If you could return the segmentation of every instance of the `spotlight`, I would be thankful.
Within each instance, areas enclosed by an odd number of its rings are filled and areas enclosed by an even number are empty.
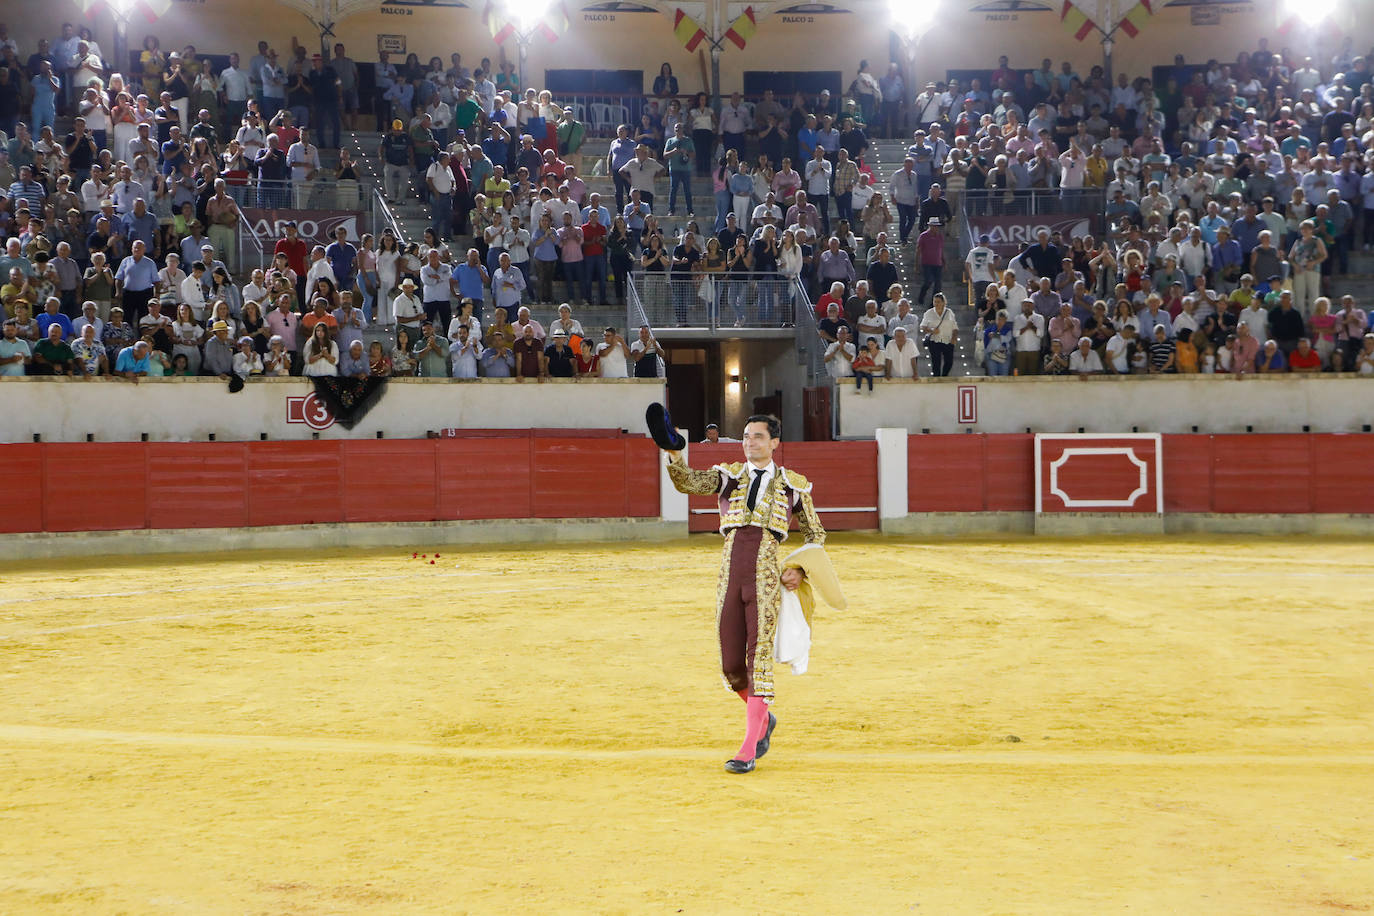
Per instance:
[[[925,33],[934,23],[938,10],[938,2],[934,0],[889,0],[889,15],[893,30],[909,40],[914,39]]]
[[[1330,16],[1336,9],[1338,5],[1338,0],[1285,0],[1284,7],[1288,17],[1297,19],[1301,23],[1309,27],[1314,27]]]
[[[505,5],[508,16],[517,22],[522,31],[528,31],[541,23],[552,4],[552,0],[507,0]]]

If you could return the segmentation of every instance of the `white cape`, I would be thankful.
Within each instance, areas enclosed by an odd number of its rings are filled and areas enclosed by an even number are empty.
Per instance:
[[[811,642],[811,631],[803,613],[800,600],[794,591],[784,588],[779,616],[775,632],[774,657],[775,662],[790,664],[794,675],[801,675],[807,672]]]

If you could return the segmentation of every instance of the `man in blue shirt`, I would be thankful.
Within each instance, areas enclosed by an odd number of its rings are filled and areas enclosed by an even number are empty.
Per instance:
[[[70,341],[75,334],[69,317],[60,311],[60,300],[56,297],[49,297],[45,303],[45,311],[37,316],[37,324],[40,338],[48,338],[50,325],[56,324],[62,329],[62,341]]]
[[[480,360],[483,377],[492,378],[511,378],[514,370],[514,356],[502,331],[493,331],[490,336],[491,345],[482,352]]]
[[[1258,218],[1255,203],[1247,203],[1245,210],[1245,215],[1238,219],[1234,220],[1231,226],[1231,234],[1234,240],[1238,242],[1242,250],[1243,257],[1248,258],[1250,253],[1259,242],[1259,233],[1267,228],[1265,223]]]
[[[146,377],[149,370],[149,344],[144,340],[138,340],[131,346],[121,350],[116,362],[115,372],[125,378],[137,382],[138,377]]]
[[[33,89],[30,130],[34,136],[40,136],[44,126],[53,127],[56,116],[56,97],[61,87],[60,82],[54,74],[52,63],[47,60],[39,61],[38,71],[31,80]]]
[[[152,251],[155,258],[158,253],[158,218],[148,211],[145,201],[141,198],[137,198],[131,211],[123,217],[124,234],[129,242],[139,241],[143,243],[146,250]]]
[[[148,301],[154,296],[157,279],[157,267],[153,259],[146,256],[146,245],[139,240],[131,245],[131,254],[122,260],[115,274],[116,291],[121,297],[121,302],[126,318],[135,327],[147,309]]]
[[[1240,275],[1244,272],[1242,247],[1232,236],[1230,228],[1224,225],[1216,230],[1217,241],[1212,250],[1212,265],[1215,272],[1217,289],[1228,295],[1234,289],[1239,280]]]
[[[329,261],[338,285],[339,290],[352,290],[355,281],[358,250],[347,240],[347,230],[343,225],[335,229],[335,240],[325,250],[326,257]]]

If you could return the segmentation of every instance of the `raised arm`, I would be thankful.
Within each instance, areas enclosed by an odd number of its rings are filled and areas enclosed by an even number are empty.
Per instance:
[[[683,460],[680,452],[672,452],[669,459],[668,470],[670,478],[675,488],[680,492],[692,495],[710,496],[719,493],[722,483],[720,470],[698,470],[690,468]]]

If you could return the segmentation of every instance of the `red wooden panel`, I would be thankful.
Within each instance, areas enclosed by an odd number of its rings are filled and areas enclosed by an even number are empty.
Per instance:
[[[643,437],[626,437],[621,440],[624,446],[625,460],[625,477],[627,492],[627,515],[634,517],[658,517],[660,513],[660,464],[665,460],[663,454],[651,440]]]
[[[1035,479],[1034,454],[1034,436],[1030,434],[989,434],[987,440],[984,473],[986,477],[986,496],[985,507],[987,511],[1034,511]]]
[[[784,466],[804,475],[813,485],[813,499],[819,512],[822,524],[829,530],[872,530],[878,527],[878,512],[877,446],[875,441],[844,441],[840,442],[798,442],[787,445]],[[848,512],[822,511],[834,508],[864,508],[872,511]]]
[[[1213,437],[1213,511],[1220,513],[1306,513],[1311,511],[1310,449],[1309,436],[1285,434],[1250,434],[1246,435],[1220,435]]]
[[[1374,513],[1374,436],[1366,435],[1317,434],[1310,437],[1312,448],[1313,511],[1320,513]]]
[[[3,467],[6,481],[4,509],[0,514],[0,533],[32,532],[42,530],[44,497],[43,488],[43,445],[35,443],[0,444],[0,467]]]
[[[1039,463],[1037,469],[1042,496],[1039,512],[1076,512],[1157,513],[1160,505],[1157,482],[1161,468],[1158,461],[1158,443],[1155,437],[1136,438],[1109,434],[1067,435],[1047,434],[1039,438]]]
[[[440,517],[444,519],[474,519],[527,518],[531,516],[531,439],[516,432],[504,437],[463,437],[437,440],[437,483]]]
[[[1205,435],[1173,434],[1164,436],[1162,445],[1163,489],[1166,513],[1179,512],[1202,513],[1212,512],[1212,437]]]
[[[618,517],[628,515],[625,480],[625,453],[623,443],[618,439],[594,438],[533,438],[532,518],[586,517]]]
[[[248,444],[240,442],[146,443],[148,481],[147,498],[148,528],[168,528],[242,527],[248,524],[246,461]]]
[[[341,452],[343,475],[343,518],[348,522],[386,521],[432,521],[438,517],[438,501],[436,489],[436,440],[422,439],[373,440],[343,441]]]
[[[343,483],[341,442],[324,440],[248,442],[249,479],[251,483],[248,501],[249,524],[253,526],[333,523],[343,520]]]
[[[985,434],[945,434],[941,435],[913,435],[908,437],[908,512],[954,512],[983,511],[985,507],[984,488]]]
[[[140,529],[146,527],[146,452],[144,443],[48,443],[43,445],[44,481],[43,531],[78,531]]]

